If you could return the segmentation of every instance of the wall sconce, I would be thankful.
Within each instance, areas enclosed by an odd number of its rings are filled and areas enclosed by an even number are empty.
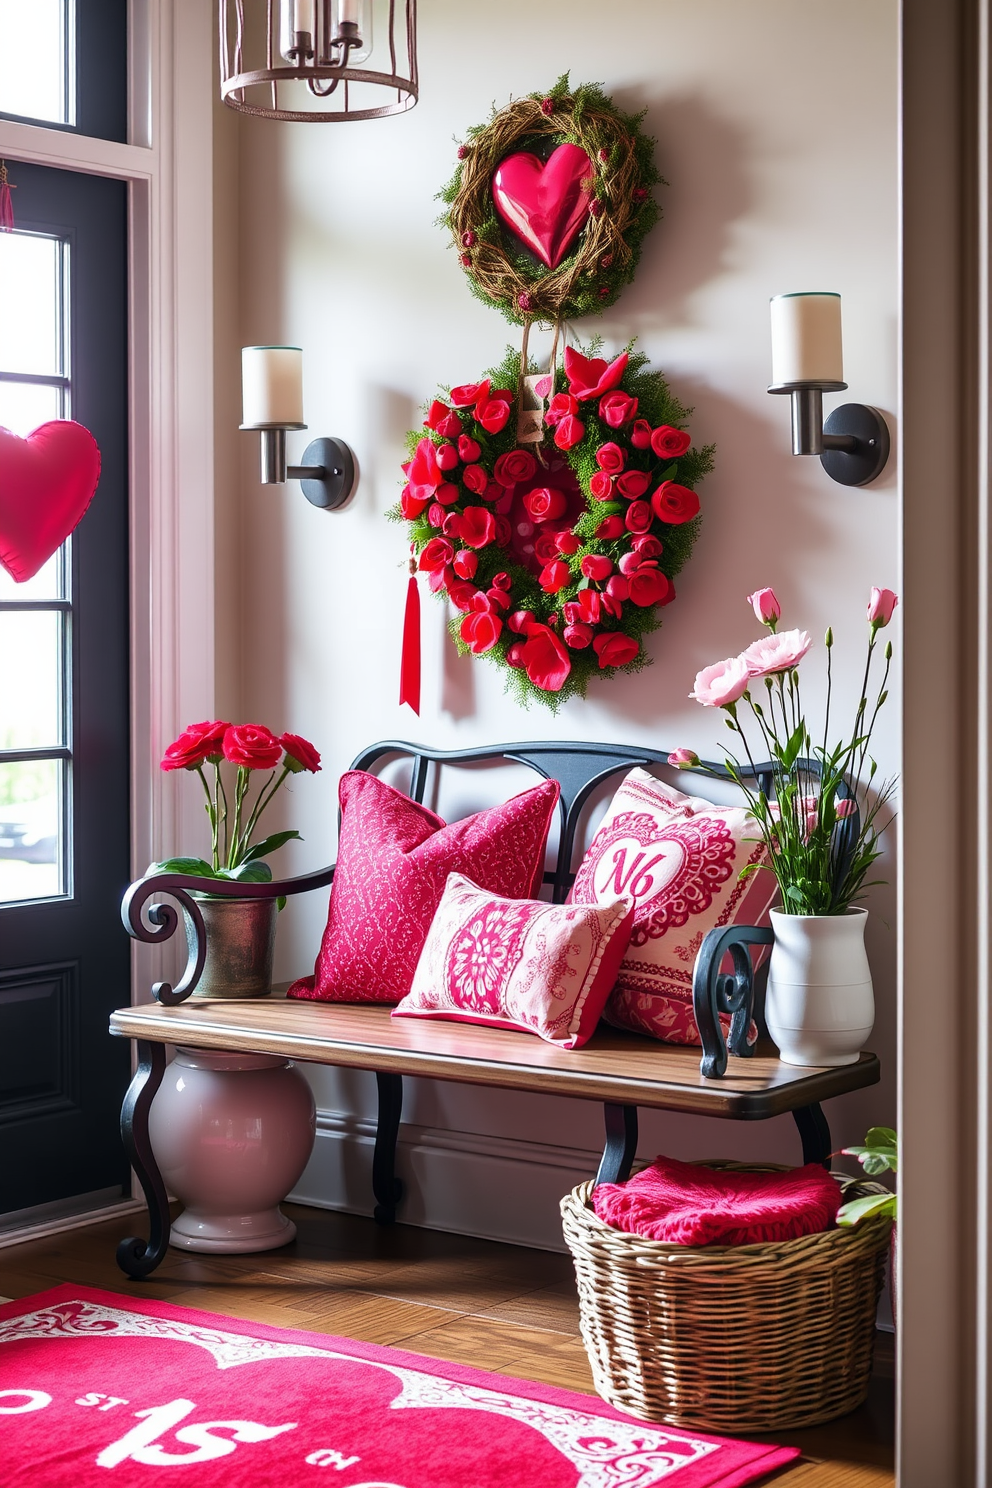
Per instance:
[[[306,429],[303,419],[302,349],[284,346],[255,346],[242,349],[243,417],[240,429],[260,432],[260,479],[262,484],[284,484],[288,479],[301,481],[304,495],[316,507],[330,511],[340,510],[349,503],[358,483],[358,465],[353,450],[337,438],[319,438],[307,445],[301,466],[287,466],[286,431]]]
[[[866,485],[879,475],[887,462],[890,448],[889,431],[881,412],[864,404],[847,403],[832,410],[824,423],[822,404],[823,391],[841,391],[849,385],[843,380],[841,301],[836,293],[793,293],[771,298],[772,380],[768,393],[790,393],[792,402],[792,450],[794,455],[818,455],[827,474],[835,481],[850,486]]]

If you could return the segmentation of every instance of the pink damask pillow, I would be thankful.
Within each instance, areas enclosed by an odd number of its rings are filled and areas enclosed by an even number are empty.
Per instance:
[[[553,904],[496,897],[460,874],[451,875],[419,960],[409,995],[393,1011],[393,1015],[461,1020],[531,1032],[562,1048],[573,1049],[586,1043],[594,1031],[614,983],[633,923],[634,903],[625,895],[598,906]]]
[[[416,965],[450,871],[464,872],[492,892],[511,898],[530,898],[542,883],[547,837],[559,794],[558,782],[546,781],[498,806],[451,824],[366,771],[351,771],[342,776],[338,792],[342,813],[338,857],[331,893],[328,920],[313,976],[297,980],[289,989],[289,997],[331,1001],[396,1003],[409,992]]]
[[[775,896],[776,882],[771,872],[761,870],[740,881],[741,869],[765,860],[756,823],[744,807],[721,806],[681,793],[637,767],[624,779],[578,871],[568,902],[602,904],[625,892],[633,896],[636,908],[630,943],[605,1012],[606,1021],[673,1043],[699,1044],[692,1002],[692,983],[695,958],[708,931],[735,923],[761,925]]]

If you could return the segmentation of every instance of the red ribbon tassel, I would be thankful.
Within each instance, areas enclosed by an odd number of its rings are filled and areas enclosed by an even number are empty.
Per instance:
[[[13,233],[15,225],[14,221],[13,204],[6,165],[4,161],[0,161],[0,231]]]
[[[401,664],[399,704],[407,703],[418,716],[420,711],[421,683],[421,639],[420,602],[415,560],[411,560],[404,619]]]

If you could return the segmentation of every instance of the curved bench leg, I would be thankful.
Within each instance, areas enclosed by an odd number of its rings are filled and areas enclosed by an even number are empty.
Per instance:
[[[803,1153],[804,1164],[817,1163],[828,1169],[831,1149],[831,1140],[829,1126],[819,1103],[796,1109],[792,1113],[801,1137]]]
[[[373,1160],[372,1187],[377,1202],[374,1211],[375,1221],[381,1225],[389,1225],[395,1222],[396,1208],[403,1196],[403,1184],[395,1175],[395,1153],[402,1108],[403,1093],[402,1076],[392,1073],[376,1072],[378,1095],[378,1118]]]
[[[121,1240],[116,1253],[117,1263],[127,1276],[136,1280],[145,1278],[159,1265],[166,1252],[169,1242],[171,1219],[166,1188],[152,1151],[149,1137],[148,1120],[151,1103],[162,1081],[166,1067],[165,1044],[137,1040],[139,1064],[125,1097],[121,1113],[121,1136],[128,1158],[140,1181],[148,1208],[150,1235],[147,1243],[139,1237],[129,1237]]]
[[[636,1152],[638,1137],[638,1115],[636,1106],[604,1102],[604,1116],[607,1140],[594,1184],[624,1182],[629,1177],[631,1166]]]

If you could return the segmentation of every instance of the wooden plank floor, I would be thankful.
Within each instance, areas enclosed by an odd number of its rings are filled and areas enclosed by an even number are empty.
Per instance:
[[[63,1282],[76,1282],[138,1297],[149,1297],[268,1324],[334,1333],[383,1345],[395,1345],[436,1358],[591,1393],[593,1386],[578,1327],[578,1310],[570,1259],[566,1256],[398,1225],[384,1230],[367,1219],[288,1204],[299,1231],[297,1240],[284,1250],[242,1257],[201,1257],[172,1249],[154,1277],[139,1284],[124,1277],[114,1262],[115,1241],[136,1228],[133,1218],[113,1221],[0,1250],[0,1295],[18,1298]],[[773,1439],[802,1447],[804,1460],[773,1480],[789,1488],[892,1488],[893,1469],[891,1355],[881,1353],[870,1399],[860,1411],[830,1425],[806,1431],[775,1433]]]

